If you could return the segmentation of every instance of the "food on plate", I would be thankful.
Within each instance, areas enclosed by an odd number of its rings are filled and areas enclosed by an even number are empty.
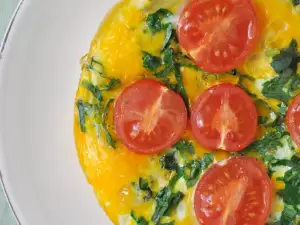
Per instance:
[[[300,2],[295,0],[124,0],[114,6],[105,18],[91,44],[90,51],[81,59],[82,71],[75,102],[74,121],[75,138],[80,164],[100,203],[114,224],[123,225],[188,225],[193,224],[212,225],[291,225],[300,224],[300,46]]]

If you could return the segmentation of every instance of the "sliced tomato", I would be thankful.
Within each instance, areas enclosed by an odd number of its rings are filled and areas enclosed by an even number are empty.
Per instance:
[[[287,114],[287,126],[293,140],[298,147],[300,147],[300,95],[299,95],[293,100],[292,104],[289,107]]]
[[[255,10],[251,0],[192,0],[185,8],[181,15],[178,25],[178,37],[180,45],[183,47],[199,67],[209,72],[217,73],[226,72],[239,66],[251,52],[255,46],[258,34],[257,18]]]
[[[155,154],[162,151],[176,143],[184,132],[187,124],[187,110],[183,101],[180,95],[164,86],[163,84],[153,80],[140,80],[131,85],[124,90],[116,101],[114,118],[115,122],[115,128],[119,138],[123,144],[131,150],[138,153],[145,154]]]
[[[243,157],[234,157],[214,165],[203,175],[196,188],[194,198],[194,208],[196,216],[201,225],[241,225],[245,224],[250,225],[264,225],[271,211],[272,199],[272,186],[269,178],[262,163],[255,158]]]
[[[258,116],[255,105],[251,98],[241,89],[231,84],[220,84],[205,91],[197,100],[192,108],[191,121],[192,131],[195,138],[201,145],[211,150],[220,149],[232,152],[239,151],[245,148],[254,140],[257,127],[257,118]]]

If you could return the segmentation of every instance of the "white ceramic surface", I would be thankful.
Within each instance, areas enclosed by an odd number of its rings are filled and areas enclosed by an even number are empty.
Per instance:
[[[14,209],[22,225],[112,225],[98,205],[92,189],[88,184],[79,165],[73,138],[73,101],[80,73],[79,58],[88,51],[90,42],[106,12],[115,4],[116,0],[25,0],[18,14],[10,32],[0,63],[0,169],[5,186]]]

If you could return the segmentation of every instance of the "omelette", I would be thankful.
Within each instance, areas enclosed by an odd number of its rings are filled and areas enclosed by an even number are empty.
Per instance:
[[[75,140],[80,164],[101,206],[114,224],[119,225],[280,225],[300,225],[300,15],[300,0],[122,0],[108,12],[93,40],[88,53],[81,60],[82,71],[75,100],[74,121]]]

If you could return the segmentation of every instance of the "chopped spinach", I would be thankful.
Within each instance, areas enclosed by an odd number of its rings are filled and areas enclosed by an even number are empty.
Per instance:
[[[166,24],[163,23],[163,20],[173,15],[169,10],[165,9],[160,9],[153,13],[148,15],[146,21],[147,26],[148,26],[150,31],[155,34],[156,33],[161,31],[166,28]]]
[[[175,209],[183,198],[184,196],[184,194],[180,192],[174,193],[172,193],[172,186],[171,188],[169,184],[167,187],[165,187],[161,190],[158,193],[155,198],[156,204],[155,210],[153,215],[151,219],[155,224],[159,224],[163,216],[168,215],[170,214],[173,209]]]
[[[135,221],[137,225],[147,225],[150,223],[143,217],[137,217],[133,211],[131,213],[131,218]]]
[[[146,52],[144,52],[143,60],[143,64],[144,68],[145,68],[150,71],[152,72],[156,72],[157,70],[161,65],[161,58],[156,56],[152,56],[152,55]]]
[[[173,32],[173,28],[171,23],[170,22],[167,26],[166,31],[165,39],[163,44],[162,51],[166,48],[170,41],[172,37],[174,30]]]
[[[85,80],[85,81],[82,82],[81,85],[90,91],[98,101],[99,102],[101,102],[103,100],[103,96],[102,93],[98,87],[90,82]]]
[[[154,76],[158,78],[163,82],[171,89],[180,94],[184,101],[187,108],[188,110],[190,105],[188,96],[183,83],[182,75],[180,71],[180,66],[176,61],[175,55],[174,53],[174,49],[170,48],[168,48],[163,51],[161,58],[156,56],[152,56],[152,55],[148,53],[144,53],[143,62],[144,68],[152,72]],[[170,82],[170,76],[171,76],[174,75],[176,82],[175,84]],[[157,70],[161,67],[160,71]]]
[[[162,157],[160,159],[161,168],[172,171],[176,171],[178,168],[179,167],[178,164],[176,157],[176,152],[174,151],[172,152],[170,152],[166,154]]]
[[[206,154],[199,160],[194,160],[188,163],[184,168],[184,176],[188,188],[193,187],[198,181],[201,174],[213,163],[214,159],[214,158],[213,154],[209,153],[210,154]]]
[[[108,130],[107,123],[106,124],[106,119],[108,111],[109,106],[114,102],[114,99],[110,99],[106,104],[103,111],[102,117],[102,121],[101,125],[104,133],[105,134],[108,145],[112,147],[114,149],[116,149],[115,141],[112,137],[112,136]]]
[[[186,140],[181,140],[172,147],[175,148],[180,154],[182,158],[186,161],[188,160],[188,154],[190,155],[194,155],[195,153],[194,147],[192,143],[190,141]]]
[[[272,128],[261,140],[258,140],[254,142],[243,151],[244,153],[255,150],[257,151],[265,162],[268,162],[274,159],[274,157],[272,153],[280,147],[284,147],[281,141],[282,138],[289,135],[284,129],[284,128],[280,126]]]
[[[285,173],[283,180],[285,183],[285,189],[280,192],[282,193],[280,193],[283,198],[283,201],[287,204],[295,207],[296,209],[299,205],[300,207],[300,166],[295,166],[297,167],[294,167]]]
[[[92,71],[99,75],[99,76],[104,77],[104,67],[102,63],[98,61],[95,57],[92,57],[91,62],[86,65],[88,66],[86,66],[88,70]]]
[[[144,196],[144,201],[148,201],[152,198],[153,194],[153,193],[149,185],[149,182],[147,180],[140,177],[139,179],[138,186],[139,190],[143,191],[145,195]]]
[[[297,81],[294,87],[292,83],[298,80],[297,72],[298,68],[299,61],[300,62],[299,58],[299,54],[297,50],[298,45],[296,40],[292,40],[289,47],[281,50],[279,54],[274,56],[271,65],[276,73],[279,75],[274,78],[264,83],[262,93],[265,97],[277,99],[286,103],[288,102],[291,97],[289,92],[285,90],[287,85],[289,85],[288,90],[292,90],[298,87]]]
[[[281,220],[279,221],[278,225],[296,225],[296,223],[294,223],[295,220],[298,213],[297,212],[294,208],[286,205],[285,206],[281,216]]]
[[[103,85],[105,86],[101,88],[101,91],[106,91],[114,89],[115,87],[121,83],[120,79],[111,79],[107,85]]]
[[[300,0],[292,0],[293,5],[296,6],[300,4]]]
[[[85,119],[86,115],[86,111],[83,103],[82,100],[78,100],[76,103],[78,109],[79,115],[79,122],[81,130],[81,131],[85,133],[86,132]]]

